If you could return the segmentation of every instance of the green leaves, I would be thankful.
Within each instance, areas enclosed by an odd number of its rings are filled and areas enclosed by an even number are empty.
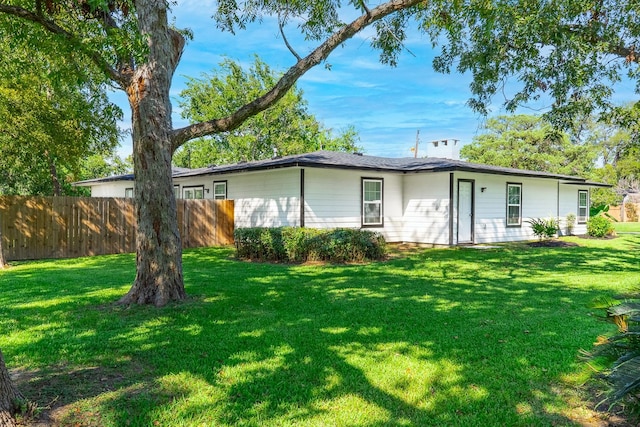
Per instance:
[[[611,367],[605,377],[611,387],[606,399],[610,404],[617,403],[629,396],[633,396],[640,388],[640,329],[639,325],[640,319],[640,303],[637,299],[637,294],[624,301],[612,300],[606,308],[606,320],[617,325],[619,334],[599,339],[596,347],[590,357],[608,356],[611,361]],[[637,401],[635,397],[627,403],[637,408]]]
[[[424,25],[437,43],[442,45],[442,52],[434,62],[437,71],[448,72],[454,68],[461,73],[470,73],[473,78],[471,88],[473,95],[470,105],[479,112],[487,114],[494,95],[503,92],[507,80],[516,91],[505,96],[504,107],[511,112],[519,106],[543,96],[551,97],[554,103],[548,118],[557,125],[568,126],[574,116],[605,112],[611,108],[612,85],[637,67],[637,58],[630,54],[640,40],[640,24],[636,18],[637,4],[633,1],[599,3],[569,0],[536,2],[522,0],[513,2],[487,2],[483,1],[457,2],[445,5],[433,4],[430,25]]]
[[[118,144],[119,133],[116,122],[123,116],[121,110],[109,102],[101,78],[87,70],[80,71],[80,64],[71,62],[65,57],[45,57],[38,48],[19,43],[12,47],[0,41],[0,138],[0,173],[4,178],[0,183],[0,193],[15,194],[54,194],[65,189],[70,190],[69,182],[74,181],[79,172],[82,159],[90,154],[111,152]]]
[[[260,160],[279,155],[297,154],[322,149],[338,151],[357,151],[357,134],[351,127],[335,137],[330,130],[324,128],[308,110],[302,91],[294,87],[274,106],[248,119],[242,126],[231,132],[212,135],[206,138],[186,143],[174,156],[174,163],[179,166],[190,167],[202,167],[212,164],[232,163],[242,160]],[[214,74],[204,74],[201,79],[190,78],[186,89],[181,92],[179,104],[182,110],[182,115],[193,123],[224,117],[261,95],[274,85],[280,76],[256,56],[253,66],[246,71],[237,63],[229,59],[222,62]]]
[[[587,232],[589,236],[600,238],[608,236],[614,233],[614,229],[611,221],[601,215],[590,217],[587,223]]]
[[[529,223],[535,236],[537,236],[540,241],[553,238],[559,230],[559,225],[557,219],[553,218],[538,218],[534,219],[531,219],[525,222]]]
[[[594,147],[587,144],[573,144],[568,135],[554,130],[551,125],[538,116],[518,115],[514,116],[499,116],[488,120],[486,126],[486,132],[474,138],[472,143],[461,148],[460,156],[472,162],[530,170],[535,170],[561,174],[576,175],[587,175],[594,166],[597,152]]]

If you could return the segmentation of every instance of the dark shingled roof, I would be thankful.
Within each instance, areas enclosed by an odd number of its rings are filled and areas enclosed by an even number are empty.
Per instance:
[[[461,171],[508,175],[559,179],[577,183],[587,184],[586,180],[580,177],[494,166],[441,158],[388,158],[340,152],[326,151],[318,151],[310,153],[288,156],[265,160],[248,162],[240,162],[235,164],[216,166],[190,170],[183,173],[173,174],[176,178],[205,175],[212,175],[291,167],[311,167],[375,171],[384,172],[407,173],[454,171]],[[598,185],[598,183],[587,183],[591,185]]]
[[[75,182],[71,185],[80,186],[84,186],[88,184],[107,182],[120,181],[134,181],[134,176],[133,172],[128,174],[116,175],[107,177],[91,179],[82,181]],[[172,167],[172,173],[174,177],[178,174],[193,170],[194,169],[176,167]]]
[[[327,151],[318,151],[310,153],[280,157],[272,159],[193,169],[179,168],[173,168],[173,178],[180,178],[207,175],[213,175],[293,167],[307,167],[358,170],[399,173],[439,172],[454,171],[459,171],[530,177],[559,179],[568,184],[580,184],[594,186],[608,186],[605,184],[590,182],[580,177],[494,166],[441,158],[389,158],[350,153]],[[133,174],[116,176],[78,182],[74,185],[84,185],[93,183],[133,179]]]

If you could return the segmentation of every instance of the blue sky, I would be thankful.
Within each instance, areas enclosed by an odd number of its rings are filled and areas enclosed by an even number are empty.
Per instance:
[[[372,30],[365,30],[332,53],[327,61],[331,66],[329,70],[321,64],[308,72],[298,82],[297,87],[303,90],[310,110],[324,126],[339,131],[352,124],[360,136],[360,143],[366,154],[393,157],[414,156],[410,149],[415,145],[416,131],[420,131],[420,155],[426,155],[428,141],[443,139],[459,139],[462,145],[468,143],[481,131],[485,118],[472,111],[466,104],[470,94],[469,87],[470,77],[458,74],[445,75],[434,72],[431,63],[435,53],[431,48],[428,38],[417,31],[410,32],[406,46],[411,53],[404,51],[401,55],[398,66],[394,68],[380,63],[378,53],[371,48],[369,38]],[[245,31],[239,31],[235,36],[219,31],[211,17],[215,9],[213,1],[181,1],[172,9],[177,28],[190,28],[195,36],[187,45],[175,75],[172,87],[174,128],[188,124],[181,119],[177,105],[178,95],[185,86],[185,76],[200,77],[202,73],[210,73],[226,56],[247,66],[253,62],[253,56],[257,54],[274,69],[285,72],[296,60],[287,49],[279,33],[275,20],[266,19],[259,25],[252,25]],[[296,36],[295,26],[290,26],[286,33],[289,41],[300,55],[304,55],[316,47]],[[125,111],[124,127],[130,127],[130,113],[124,94],[118,93],[112,97]],[[119,152],[124,156],[131,154],[130,137],[126,137]],[[501,114],[500,99],[496,99],[493,115]],[[542,104],[523,112],[532,113],[547,107]]]

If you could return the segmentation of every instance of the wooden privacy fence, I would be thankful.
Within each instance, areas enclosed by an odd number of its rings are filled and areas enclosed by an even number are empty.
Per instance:
[[[136,219],[132,199],[111,198],[40,197],[20,196],[0,196],[0,230],[2,238],[2,247],[6,261],[51,258],[63,258],[135,252]],[[184,248],[233,244],[234,216],[234,204],[232,200],[217,200],[205,199],[193,200],[177,199],[179,228]]]

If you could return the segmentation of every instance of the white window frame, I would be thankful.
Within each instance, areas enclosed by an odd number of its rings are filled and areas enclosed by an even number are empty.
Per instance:
[[[213,199],[216,200],[226,200],[227,198],[227,182],[226,180],[224,181],[214,181],[213,184]],[[219,191],[222,187],[223,191]]]
[[[362,227],[380,227],[384,226],[383,198],[384,198],[384,181],[380,178],[362,178],[361,189],[361,215]],[[377,185],[380,187],[374,191],[379,194],[378,197],[371,199],[371,191],[367,192],[366,188],[368,184],[372,183]],[[379,214],[375,220],[368,219],[367,211],[377,207]]]
[[[125,188],[125,198],[133,198],[134,196],[134,188],[132,187],[128,187],[130,188]]]
[[[582,225],[588,221],[589,213],[589,194],[588,190],[578,190],[578,209],[577,222]],[[581,196],[584,195],[584,204],[582,204]]]
[[[177,199],[179,199],[181,194],[180,187],[179,185],[174,185],[173,187],[174,193],[174,197]]]
[[[522,227],[522,183],[507,183],[506,192],[506,227]],[[518,199],[517,203],[513,202],[510,198],[510,192],[511,188],[518,188]],[[518,210],[517,222],[513,222],[511,218],[516,218],[510,214],[513,208],[517,208]]]
[[[202,185],[198,186],[183,186],[182,193],[183,198],[186,199],[204,199],[204,187],[205,186]],[[198,192],[201,197],[198,197]]]

